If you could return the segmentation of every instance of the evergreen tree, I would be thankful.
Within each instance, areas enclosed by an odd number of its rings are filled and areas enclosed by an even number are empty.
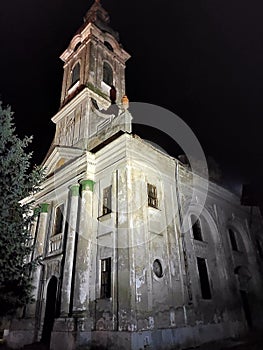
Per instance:
[[[30,231],[33,221],[36,218],[32,214],[32,209],[33,201],[20,201],[25,198],[33,198],[33,194],[37,192],[41,181],[43,180],[43,173],[41,169],[36,167],[30,171],[30,160],[33,154],[25,151],[33,137],[26,137],[21,140],[15,133],[15,127],[10,107],[6,108],[2,108],[2,103],[0,100],[0,315],[7,315],[13,313],[19,307],[20,307],[31,301],[32,288],[30,276],[34,267],[34,263],[31,258],[33,249],[32,239]]]

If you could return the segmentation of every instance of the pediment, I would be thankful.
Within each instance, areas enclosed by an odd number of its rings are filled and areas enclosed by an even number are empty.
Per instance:
[[[78,148],[69,147],[57,146],[52,146],[52,147],[49,152],[42,164],[42,166],[45,170],[47,176],[48,175],[56,171],[67,164],[78,158],[83,154],[83,150]]]

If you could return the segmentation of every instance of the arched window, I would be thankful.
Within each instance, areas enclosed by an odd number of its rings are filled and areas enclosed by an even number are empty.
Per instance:
[[[72,73],[71,86],[75,84],[78,80],[79,82],[80,76],[80,65],[78,62],[74,67],[72,71]]]
[[[55,213],[54,227],[53,231],[53,235],[59,234],[62,233],[63,227],[63,222],[64,208],[64,204],[62,204],[56,208]]]
[[[81,46],[81,42],[79,42],[75,45],[74,50],[74,52],[78,50],[77,49]]]
[[[202,241],[203,240],[202,235],[201,226],[200,221],[196,215],[191,215],[191,222],[192,226],[193,238],[196,240]]]
[[[109,50],[113,52],[114,51],[112,46],[111,45],[108,41],[105,41],[104,44]]]
[[[104,62],[103,67],[103,82],[110,86],[113,85],[113,72],[111,66],[106,62]]]

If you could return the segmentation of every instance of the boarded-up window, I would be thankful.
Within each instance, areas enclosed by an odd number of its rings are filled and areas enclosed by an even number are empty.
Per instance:
[[[64,204],[62,204],[56,208],[55,213],[54,227],[53,234],[55,235],[61,233],[62,233],[63,227],[63,222],[64,208]]]
[[[211,299],[211,293],[210,286],[207,269],[206,260],[203,258],[201,258],[197,257],[197,263],[200,281],[201,293],[203,299]]]
[[[112,186],[109,186],[103,190],[103,215],[104,215],[108,214],[112,212]]]
[[[103,298],[110,298],[111,296],[111,258],[101,259],[101,290],[100,297]]]
[[[202,234],[200,221],[196,215],[191,215],[191,220],[193,236],[195,240],[203,241]]]
[[[150,206],[156,208],[158,207],[157,190],[156,186],[149,184],[147,184],[148,198],[148,206]]]

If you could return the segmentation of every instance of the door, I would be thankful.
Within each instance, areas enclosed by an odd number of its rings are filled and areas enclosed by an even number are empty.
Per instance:
[[[51,333],[53,328],[56,311],[56,304],[57,290],[57,286],[58,282],[56,277],[52,276],[48,284],[47,290],[46,301],[46,306],[45,313],[44,322],[41,341],[48,346],[50,345]]]
[[[245,315],[246,320],[249,327],[251,328],[252,326],[251,314],[249,304],[248,297],[246,292],[242,290],[240,290],[241,297],[242,301],[242,304]]]

